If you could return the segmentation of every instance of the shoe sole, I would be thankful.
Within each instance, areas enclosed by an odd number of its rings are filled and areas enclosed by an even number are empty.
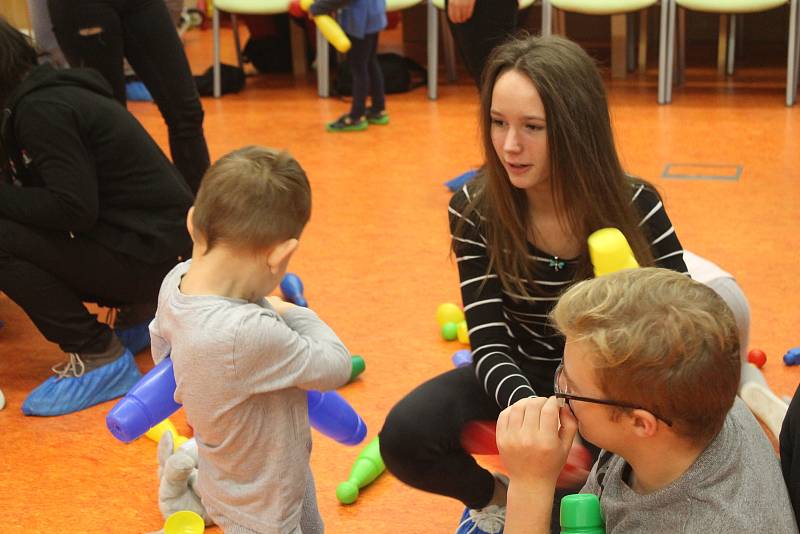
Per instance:
[[[773,434],[776,439],[778,439],[788,407],[787,404],[762,385],[753,382],[749,382],[741,387],[740,396],[750,409],[767,427]]]
[[[379,119],[367,119],[368,123],[371,125],[377,125],[381,126],[384,125],[388,125],[390,121],[388,116],[386,116]]]

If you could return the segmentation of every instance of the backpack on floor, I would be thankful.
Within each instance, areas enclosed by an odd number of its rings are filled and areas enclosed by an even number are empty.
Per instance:
[[[396,53],[383,53],[378,55],[378,61],[384,78],[385,94],[393,94],[407,92],[417,87],[424,86],[427,82],[427,70],[414,61]],[[339,63],[336,74],[335,91],[338,95],[352,96],[352,78],[349,58]]]

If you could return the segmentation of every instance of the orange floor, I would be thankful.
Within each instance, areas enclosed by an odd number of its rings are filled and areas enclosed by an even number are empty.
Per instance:
[[[324,132],[322,124],[347,110],[346,102],[316,98],[314,81],[283,76],[264,76],[248,80],[247,91],[218,100],[204,99],[206,134],[213,158],[252,142],[289,149],[310,175],[314,197],[313,215],[291,269],[302,276],[310,305],[333,326],[352,352],[365,356],[368,368],[360,380],[341,391],[367,421],[370,439],[378,431],[389,408],[416,384],[451,367],[449,357],[460,346],[440,340],[433,315],[439,302],[460,301],[455,267],[448,257],[447,192],[442,182],[481,162],[476,130],[477,96],[464,75],[458,85],[441,85],[439,101],[429,101],[423,88],[387,99],[392,125],[352,135],[334,135]],[[676,90],[672,106],[656,106],[656,72],[609,84],[614,127],[625,168],[656,183],[663,195],[683,246],[719,263],[737,276],[752,305],[752,346],[765,350],[770,360],[763,371],[778,394],[790,395],[800,380],[800,368],[783,367],[782,352],[800,343],[800,296],[796,253],[800,250],[800,150],[800,107],[785,109],[783,69],[742,70],[729,82],[708,69],[690,69],[688,86]],[[60,418],[24,418],[19,409],[26,394],[49,375],[49,367],[61,358],[58,349],[45,342],[13,303],[0,294],[0,316],[7,324],[0,334],[0,386],[8,401],[0,416],[0,533],[140,533],[158,530],[163,523],[157,507],[156,445],[144,439],[125,446],[108,434],[103,421],[112,403]],[[346,448],[317,435],[313,459],[321,510],[330,533],[452,532],[461,508],[457,502],[411,490],[387,474],[365,491],[355,506],[340,506],[333,495],[336,484],[345,479],[359,448]],[[730,164],[744,167],[740,181],[668,180],[659,178],[666,163]],[[195,71],[203,71],[210,63],[209,32],[187,34],[187,49]],[[152,104],[131,104],[130,108],[165,148],[167,138],[158,112]],[[136,357],[143,372],[152,366],[148,352]],[[188,431],[181,413],[172,418],[183,432]],[[233,62],[230,48],[225,49],[226,62]]]

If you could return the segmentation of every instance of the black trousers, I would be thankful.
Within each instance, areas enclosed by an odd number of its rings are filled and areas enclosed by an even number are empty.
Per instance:
[[[352,88],[352,101],[350,115],[352,119],[357,120],[365,114],[366,108],[366,99],[369,94],[371,98],[371,111],[378,112],[385,110],[385,94],[383,75],[377,59],[377,49],[379,32],[367,34],[361,39],[348,35],[352,45],[348,55],[350,62],[353,83]]]
[[[420,385],[399,402],[389,413],[380,434],[381,454],[387,469],[404,483],[421,490],[451,497],[459,500],[471,509],[480,509],[488,504],[494,494],[494,479],[491,473],[479,466],[472,456],[463,449],[460,440],[461,431],[465,423],[471,420],[497,420],[500,410],[494,400],[489,398],[475,377],[472,366],[451,370]],[[560,500],[562,496],[578,492],[580,487],[557,490],[553,506],[552,532],[560,533],[559,520]],[[587,444],[595,460],[598,452],[596,448]]]
[[[795,516],[800,520],[800,387],[798,387],[790,404],[781,430],[779,440],[781,463],[783,474],[788,490]]]
[[[125,105],[126,101],[123,62],[124,56],[150,91],[168,127],[169,143],[173,161],[195,194],[201,179],[210,164],[209,155],[202,126],[204,114],[191,70],[178,34],[163,0],[47,0],[57,40],[70,65],[93,68],[99,71],[111,85],[116,99]]]
[[[488,58],[493,49],[514,33],[517,24],[518,0],[475,0],[473,14],[467,21],[457,24],[448,19],[449,24],[460,53],[471,76],[480,89],[480,82],[482,73]]]
[[[152,265],[109,249],[93,241],[82,238],[72,238],[66,233],[37,230],[0,217],[0,290],[23,309],[47,340],[58,344],[64,352],[95,353],[106,350],[111,340],[112,330],[87,310],[82,302],[96,302],[102,305],[118,306],[156,300],[162,278],[177,263],[177,259]]]

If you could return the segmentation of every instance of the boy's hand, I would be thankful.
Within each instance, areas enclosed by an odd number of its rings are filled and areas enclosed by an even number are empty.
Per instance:
[[[568,408],[559,409],[556,397],[540,398],[526,398],[503,410],[498,418],[496,436],[499,452],[512,480],[525,484],[537,484],[546,483],[554,485],[565,463],[577,431],[577,421]],[[561,425],[559,429],[559,416]]]
[[[269,303],[275,310],[280,316],[287,310],[296,306],[289,302],[284,301],[281,297],[275,296],[268,296],[266,298]]]

